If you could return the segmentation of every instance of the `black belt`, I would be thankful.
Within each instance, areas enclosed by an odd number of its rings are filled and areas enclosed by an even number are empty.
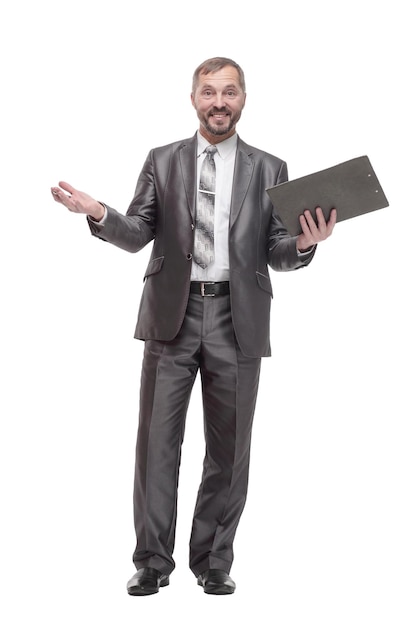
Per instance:
[[[190,283],[190,293],[197,294],[203,296],[207,296],[226,295],[230,293],[229,288],[229,282],[194,282],[194,281]]]

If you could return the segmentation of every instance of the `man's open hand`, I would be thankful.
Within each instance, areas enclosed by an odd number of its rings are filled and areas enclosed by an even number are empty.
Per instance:
[[[105,211],[103,205],[85,193],[76,189],[66,182],[59,182],[59,186],[50,188],[52,195],[55,201],[61,203],[71,212],[89,215],[96,221],[100,221],[104,215]]]

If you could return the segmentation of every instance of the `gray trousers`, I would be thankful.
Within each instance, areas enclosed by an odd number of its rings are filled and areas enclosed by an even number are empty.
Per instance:
[[[137,544],[133,557],[136,568],[153,567],[169,575],[176,565],[173,559],[177,505],[177,492],[181,452],[186,416],[191,392],[198,370],[201,376],[202,386],[206,451],[194,515],[190,543],[190,568],[196,576],[208,569],[221,569],[229,573],[233,559],[233,540],[245,503],[247,491],[252,423],[257,394],[261,359],[243,356],[237,344],[232,324],[229,295],[206,297],[190,293],[185,319],[177,338],[168,342],[149,340],[145,342],[141,384],[139,425],[136,455],[134,494],[134,513]]]

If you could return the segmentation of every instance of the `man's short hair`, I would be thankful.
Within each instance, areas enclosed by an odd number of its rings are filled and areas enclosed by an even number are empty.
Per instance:
[[[240,66],[236,62],[231,59],[223,57],[215,57],[207,60],[200,64],[196,69],[193,75],[192,88],[192,93],[194,94],[196,90],[200,75],[201,74],[205,75],[212,72],[216,72],[227,66],[234,67],[238,73],[240,86],[245,94],[246,90],[244,72]]]

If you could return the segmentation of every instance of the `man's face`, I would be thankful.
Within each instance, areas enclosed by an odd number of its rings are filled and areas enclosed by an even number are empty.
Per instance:
[[[195,91],[191,96],[192,103],[196,110],[200,123],[200,133],[211,143],[216,143],[225,139],[234,134],[236,125],[241,115],[245,102],[246,96],[241,87],[237,70],[231,66],[226,66],[220,70],[205,75],[201,74]]]

